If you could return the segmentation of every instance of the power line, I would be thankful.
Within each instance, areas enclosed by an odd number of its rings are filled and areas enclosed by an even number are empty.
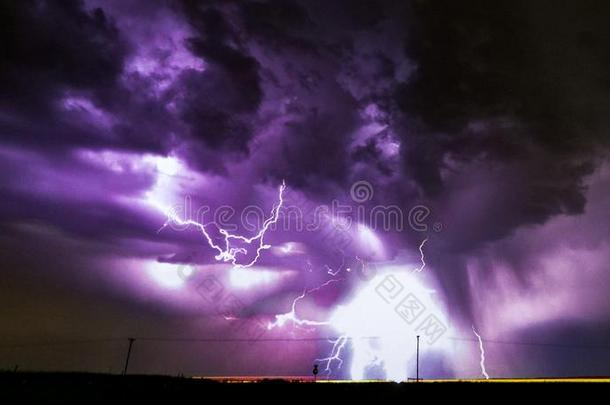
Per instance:
[[[560,343],[544,342],[533,342],[511,341],[501,340],[481,339],[484,343],[497,344],[513,345],[534,346],[550,347],[565,348],[574,348],[597,349],[610,349],[610,345],[597,345],[575,344]],[[448,338],[452,340],[473,342],[477,342],[479,341],[471,338],[450,337]]]
[[[234,343],[244,342],[248,343],[261,342],[295,342],[318,341],[334,341],[340,337],[323,337],[301,338],[210,338],[177,338],[155,337],[137,337],[138,340],[148,341],[171,342],[220,342]],[[596,345],[574,344],[539,342],[531,342],[482,339],[484,343],[514,345],[541,346],[565,348],[581,348],[604,349],[610,349],[610,345]],[[479,341],[471,338],[452,337],[448,338],[452,340],[463,341],[477,343]],[[365,337],[346,337],[351,340],[358,339],[382,339],[378,336],[369,336]]]
[[[98,338],[96,339],[87,339],[73,340],[51,341],[25,342],[27,343],[14,343],[0,344],[0,348],[9,348],[32,347],[60,346],[66,345],[85,344],[96,343],[111,342],[115,342],[124,341],[124,338]]]
[[[174,338],[152,337],[137,337],[136,340],[146,341],[169,342],[191,342],[198,343],[196,342],[223,343],[238,343],[242,342],[246,343],[267,342],[297,342],[320,341],[328,341],[337,340],[339,337],[323,337],[301,338]],[[380,337],[358,337],[358,339],[377,339]],[[355,338],[347,338],[351,340]]]
[[[311,342],[332,341],[339,338],[334,336],[326,337],[286,338],[224,338],[220,337],[208,338],[159,337],[141,337],[135,336],[135,340],[146,342],[175,343],[235,343],[280,342]],[[90,339],[60,340],[49,341],[27,342],[0,344],[0,348],[18,348],[56,346],[68,345],[93,344],[108,342],[125,342],[128,338],[92,338]],[[604,350],[610,349],[610,345],[577,344],[567,343],[514,341],[502,340],[482,339],[483,343],[496,344],[565,348],[599,349]],[[450,340],[478,343],[478,341],[472,338],[456,337],[449,337]],[[351,340],[358,339],[382,339],[378,336],[368,336],[364,337],[346,337]]]

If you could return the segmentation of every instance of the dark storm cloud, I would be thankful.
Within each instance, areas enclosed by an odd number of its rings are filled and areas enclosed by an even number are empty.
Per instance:
[[[415,179],[432,204],[451,214],[454,196],[474,186],[442,171],[460,170],[472,162],[488,162],[499,170],[482,181],[511,202],[481,208],[481,218],[493,211],[502,220],[482,226],[476,216],[454,229],[477,228],[469,237],[446,234],[449,247],[466,250],[488,240],[500,238],[524,223],[542,223],[552,215],[581,213],[584,203],[582,178],[595,168],[591,150],[604,140],[601,129],[606,124],[608,55],[603,46],[609,34],[600,10],[578,6],[551,7],[548,3],[450,4],[420,1],[407,8],[382,1],[347,7],[343,2],[236,2],[185,2],[177,8],[195,32],[185,41],[191,51],[205,62],[205,70],[185,69],[161,99],[144,95],[150,80],[134,72],[124,76],[126,84],[118,84],[130,46],[108,15],[100,9],[88,12],[79,1],[63,3],[19,2],[3,12],[6,45],[0,73],[9,85],[4,91],[4,110],[19,109],[18,114],[3,117],[4,136],[13,140],[30,137],[45,146],[60,140],[70,145],[116,146],[164,152],[171,133],[181,133],[185,123],[192,138],[203,141],[186,154],[201,167],[222,173],[223,157],[207,149],[247,152],[252,141],[268,122],[259,115],[265,101],[293,116],[281,125],[276,154],[262,166],[263,175],[287,180],[293,187],[316,187],[325,182],[347,185],[354,164],[370,165],[381,177],[393,174],[381,151],[381,134],[354,146],[351,137],[362,121],[358,114],[372,101],[400,139],[405,176]],[[100,130],[76,119],[78,111],[57,111],[57,104],[65,90],[81,92],[119,121],[109,125],[110,138],[100,137]],[[406,26],[404,53],[417,69],[400,86],[396,82],[400,61],[386,49],[360,50],[386,34],[390,22]],[[398,112],[387,95],[394,94]],[[176,116],[166,109],[172,101]],[[35,110],[45,112],[31,120]],[[56,31],[54,23],[65,27]]]
[[[305,8],[293,1],[272,0],[268,2],[248,2],[244,4],[240,11],[248,34],[268,47],[281,52],[282,48],[291,47],[298,49],[304,52],[315,51],[317,44],[306,37],[307,31],[314,28],[314,24]]]
[[[300,118],[286,124],[285,131],[285,136],[281,142],[281,155],[268,166],[268,172],[276,178],[284,179],[295,187],[321,191],[326,183],[336,183],[341,184],[346,181],[349,171],[349,156],[346,152],[348,145],[348,136],[355,128],[356,122],[355,111],[349,107],[351,100],[347,103],[339,98],[334,106],[322,104],[319,109],[315,107],[310,111],[299,114]],[[343,92],[337,88],[337,94],[340,98]]]
[[[576,214],[582,212],[585,203],[582,178],[593,171],[598,156],[596,148],[607,144],[608,137],[604,133],[610,115],[608,71],[610,67],[610,53],[601,44],[610,40],[610,30],[604,21],[605,7],[597,3],[515,2],[415,2],[408,19],[409,28],[405,52],[418,65],[412,76],[395,90],[398,106],[415,122],[405,136],[404,158],[407,172],[415,177],[428,195],[437,197],[447,185],[441,175],[448,157],[465,163],[482,159],[498,166],[505,165],[507,181],[513,181],[514,188],[503,192],[514,204],[501,213],[508,220],[496,224],[496,237],[501,237],[522,223],[539,223],[559,213]],[[495,236],[481,234],[479,239],[484,240]]]
[[[486,244],[503,238],[526,225],[540,225],[557,215],[582,213],[586,203],[585,179],[594,171],[603,153],[608,113],[608,53],[600,44],[607,42],[608,30],[601,10],[586,6],[544,3],[473,2],[449,4],[441,2],[415,2],[406,7],[376,1],[368,21],[364,11],[334,2],[326,7],[316,2],[303,2],[270,12],[272,2],[256,2],[240,8],[249,34],[263,47],[274,66],[261,62],[261,70],[270,69],[280,84],[283,80],[282,62],[292,62],[286,76],[292,85],[286,93],[301,96],[289,105],[289,112],[297,112],[299,117],[283,127],[279,151],[264,168],[264,174],[287,180],[290,186],[320,192],[324,183],[348,186],[357,166],[365,164],[377,194],[408,208],[423,200],[446,226],[442,233],[434,236],[435,252],[430,259],[451,304],[465,315],[471,313],[471,290],[467,275],[467,260]],[[402,179],[384,187],[392,168],[381,152],[383,131],[357,146],[352,145],[354,130],[364,123],[358,115],[368,103],[374,103],[379,111],[375,121],[388,125],[401,142]],[[421,191],[418,199],[409,188],[413,179]],[[393,54],[389,41],[403,49],[403,55]],[[415,242],[409,233],[401,243],[411,245]],[[269,82],[264,85],[265,93],[274,87]]]
[[[605,71],[610,63],[610,54],[604,44],[610,40],[610,31],[603,16],[609,11],[601,3],[583,2],[574,3],[502,1],[491,4],[482,0],[447,4],[440,2],[418,2],[414,7],[406,49],[407,55],[415,60],[418,66],[414,76],[398,93],[400,105],[434,131],[453,133],[461,131],[474,119],[505,117],[517,119],[532,129],[530,137],[556,151],[592,146],[586,140],[599,139],[606,117],[602,116],[608,106],[604,96],[610,89]]]
[[[54,226],[75,236],[101,242],[106,242],[122,238],[154,238],[151,234],[152,228],[147,223],[152,213],[141,210],[131,204],[102,198],[100,196],[110,194],[137,197],[154,185],[155,173],[115,173],[111,172],[65,155],[61,156],[36,157],[29,155],[13,157],[9,154],[2,154],[3,159],[0,165],[2,183],[4,187],[0,208],[2,220],[8,223],[20,220],[35,220]]]
[[[27,0],[22,2],[5,2],[2,6],[0,27],[3,44],[0,65],[0,79],[3,83],[0,105],[4,113],[2,120],[3,136],[22,142],[56,143],[61,144],[65,141],[72,143],[79,137],[95,139],[97,135],[94,130],[82,128],[79,132],[77,125],[58,125],[59,100],[69,90],[92,94],[94,98],[102,98],[104,90],[115,87],[116,80],[121,71],[126,50],[125,45],[115,27],[102,10],[98,9],[91,14],[84,12],[81,1],[49,2]]]
[[[178,105],[180,116],[190,127],[190,131],[193,136],[203,140],[205,144],[215,149],[247,151],[247,145],[252,136],[255,114],[263,96],[260,81],[258,61],[250,55],[233,27],[221,11],[213,7],[208,7],[205,3],[185,2],[185,16],[196,31],[197,35],[188,39],[188,46],[194,54],[203,58],[206,63],[206,69],[202,72],[191,71],[184,74],[179,85],[183,94]]]
[[[246,2],[193,2],[183,2],[183,13],[197,34],[188,40],[190,49],[204,60],[207,66],[205,71],[185,73],[179,86],[179,110],[182,118],[189,124],[191,134],[213,149],[249,151],[256,134],[265,131],[270,121],[269,112],[286,118],[277,130],[281,138],[262,142],[277,142],[280,146],[259,170],[264,178],[270,175],[279,180],[285,179],[295,187],[320,191],[328,184],[345,185],[353,161],[350,156],[350,138],[360,123],[359,110],[363,106],[356,98],[368,99],[383,86],[385,92],[397,70],[393,60],[371,44],[359,55],[358,35],[366,36],[366,30],[375,29],[389,10],[371,3],[357,5],[340,3],[278,1]],[[218,170],[218,164],[203,152],[200,162],[191,154],[194,164],[212,170]],[[269,147],[258,153],[269,153]],[[375,34],[382,36],[383,30]]]
[[[376,140],[372,138],[366,141],[365,145],[356,147],[351,154],[352,159],[356,162],[365,162],[370,164],[376,168],[381,173],[385,175],[391,175],[393,171],[382,158],[383,153],[379,147]]]
[[[82,1],[52,2],[28,0],[2,4],[0,27],[3,44],[0,65],[0,79],[3,83],[0,104],[2,115],[0,122],[3,138],[17,144],[27,144],[31,147],[49,150],[79,146],[86,147],[161,151],[167,148],[167,134],[172,121],[164,106],[153,102],[146,96],[133,94],[121,81],[126,59],[133,47],[117,27],[113,18],[100,8],[87,8]],[[135,88],[137,79],[132,76],[127,81]]]
[[[200,127],[209,146],[245,147],[255,137],[261,122],[244,124],[239,115],[253,111],[274,100],[287,118],[277,131],[282,135],[264,141],[277,143],[277,147],[258,150],[268,156],[259,167],[260,176],[286,180],[291,186],[322,194],[329,184],[348,188],[357,167],[371,179],[379,194],[408,208],[422,199],[447,226],[443,233],[435,236],[441,252],[434,258],[447,293],[466,308],[470,290],[465,274],[467,257],[490,242],[503,238],[525,225],[543,224],[554,216],[582,214],[585,204],[585,178],[595,170],[607,139],[602,132],[608,123],[608,54],[602,44],[607,42],[609,31],[598,6],[570,4],[471,1],[466,3],[420,2],[399,5],[380,1],[358,6],[341,2],[234,2],[224,9],[219,3],[191,2],[186,15],[199,34],[190,44],[212,66],[211,75],[219,83],[235,81],[231,63],[239,66],[241,85],[243,100],[233,102],[231,84],[225,83],[227,94],[213,103],[199,98],[196,116],[205,117]],[[369,102],[378,109],[374,121],[389,126],[399,140],[404,179],[414,180],[422,193],[415,199],[408,182],[391,182],[391,189],[383,186],[394,173],[392,164],[381,151],[388,131],[381,131],[357,145],[353,143],[354,132],[366,121],[360,115]],[[395,54],[389,43],[394,42],[403,53]],[[215,125],[217,137],[204,125]],[[405,243],[411,244],[411,235],[405,235]],[[283,97],[291,101],[284,103],[277,102]],[[224,117],[234,117],[228,125]]]
[[[101,93],[103,89],[114,86],[117,77],[121,72],[126,49],[115,26],[101,9],[97,9],[90,13],[84,11],[82,2],[77,0],[58,2],[49,2],[33,0],[27,0],[16,2],[3,2],[0,14],[0,29],[3,40],[2,55],[0,63],[0,73],[3,83],[2,106],[13,108],[18,112],[34,110],[45,112],[52,108],[50,104],[61,91],[67,88],[96,91]]]

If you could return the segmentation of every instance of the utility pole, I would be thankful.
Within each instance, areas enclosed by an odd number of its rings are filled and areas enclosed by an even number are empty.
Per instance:
[[[419,382],[419,343],[420,337],[421,336],[417,335],[416,358],[416,382]]]
[[[131,350],[132,350],[132,346],[135,340],[135,338],[128,338],[129,342],[128,350],[127,352],[125,364],[123,372],[123,375],[126,375],[130,358]]]

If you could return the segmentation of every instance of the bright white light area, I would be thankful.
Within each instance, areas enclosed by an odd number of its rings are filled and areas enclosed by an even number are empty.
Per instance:
[[[182,167],[181,163],[177,158],[173,157],[162,157],[154,156],[154,162],[156,163],[156,167],[159,172],[170,176],[174,176],[179,173]]]
[[[95,150],[82,149],[76,152],[76,156],[88,163],[120,173],[129,172],[136,174],[150,172],[158,172],[169,175],[175,175],[185,168],[179,159],[173,156],[167,156],[147,154],[142,154],[123,152],[119,152],[108,150],[99,151]]]
[[[92,165],[97,166],[118,174],[129,174],[134,177],[141,176],[154,176],[154,183],[147,191],[139,195],[135,199],[159,211],[165,215],[175,206],[185,207],[185,197],[189,193],[183,189],[187,185],[196,189],[201,189],[206,182],[204,176],[188,168],[186,164],[177,157],[172,155],[166,156],[160,155],[119,152],[107,150],[101,151],[82,149],[76,152],[76,156],[82,160]],[[175,176],[179,176],[181,181],[177,181]]]
[[[357,235],[360,248],[362,253],[366,256],[373,258],[383,258],[385,254],[385,250],[382,242],[373,230],[367,226],[362,224],[357,224]]]
[[[238,289],[249,289],[257,287],[269,286],[279,280],[281,276],[278,272],[276,272],[259,268],[232,268],[229,273],[229,282],[232,287]]]
[[[188,278],[193,272],[193,267],[176,264],[152,262],[152,263],[147,264],[147,272],[149,275],[159,286],[170,289],[177,289],[183,286]]]
[[[360,289],[347,304],[339,306],[331,316],[331,324],[338,334],[352,338],[350,342],[351,359],[344,358],[351,363],[350,370],[351,378],[357,380],[365,379],[373,366],[382,367],[387,380],[406,381],[408,377],[414,377],[416,346],[416,336],[420,334],[420,349],[427,353],[451,349],[448,338],[451,334],[448,321],[438,296],[423,284],[421,276],[411,272],[412,266],[393,266],[384,269]]]
[[[272,249],[274,254],[278,256],[286,256],[303,254],[306,252],[306,248],[304,244],[297,242],[287,242],[280,245],[273,246]]]

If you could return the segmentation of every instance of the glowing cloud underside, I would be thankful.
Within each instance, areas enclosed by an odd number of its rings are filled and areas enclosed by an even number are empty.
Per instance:
[[[192,269],[188,267],[182,269],[182,273],[178,271],[178,266],[174,264],[152,262],[147,264],[146,265],[146,270],[150,277],[160,286],[171,289],[176,289],[182,287],[185,282],[185,276],[189,276],[192,271]]]
[[[286,187],[284,181],[278,190],[278,204],[272,208],[270,217],[264,221],[263,225],[257,234],[249,238],[239,235],[231,234],[226,230],[221,228],[217,230],[223,237],[223,243],[219,244],[215,243],[207,228],[213,226],[217,226],[213,223],[203,224],[190,219],[182,219],[178,217],[176,213],[171,210],[166,211],[168,219],[159,230],[159,232],[172,224],[184,226],[192,226],[198,229],[204,237],[210,247],[217,251],[216,260],[230,263],[237,268],[244,268],[253,266],[258,260],[262,251],[271,248],[272,246],[264,243],[264,237],[269,227],[277,222],[279,217],[279,212],[283,205],[283,193]],[[248,250],[242,247],[238,247],[234,246],[234,242],[255,246],[255,255],[251,260],[244,263],[239,263],[240,256],[248,255]]]
[[[396,381],[405,381],[414,370],[416,349],[416,335],[426,335],[424,330],[418,329],[427,317],[434,316],[447,327],[447,318],[433,291],[425,287],[418,278],[407,269],[393,267],[381,272],[363,286],[347,304],[338,307],[332,315],[329,322],[336,331],[341,334],[343,340],[334,343],[333,352],[341,351],[348,340],[351,353],[350,377],[355,380],[365,379],[373,366],[381,368],[385,374],[386,379]],[[425,308],[420,315],[409,323],[396,310],[398,304],[408,296],[414,296]],[[432,344],[426,343],[425,336],[422,336],[422,350],[429,352],[450,349],[447,332]],[[402,287],[396,287],[391,292],[386,288],[380,288],[387,280],[389,276]],[[335,352],[327,359],[336,360]]]
[[[281,276],[277,272],[261,269],[256,269],[256,271],[251,271],[254,269],[232,268],[229,273],[229,280],[230,284],[233,288],[246,290],[246,289],[267,287],[277,281]]]
[[[375,258],[381,258],[385,255],[385,250],[382,242],[372,229],[367,226],[363,224],[357,224],[357,239],[359,243],[361,249],[365,255]]]

